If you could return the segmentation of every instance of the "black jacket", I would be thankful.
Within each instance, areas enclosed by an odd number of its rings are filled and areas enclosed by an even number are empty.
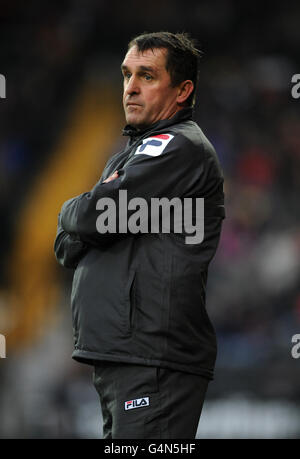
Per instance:
[[[125,135],[129,135],[130,139],[125,149],[110,158],[99,181],[92,190],[68,201],[63,205],[59,218],[58,230],[55,242],[55,253],[60,265],[75,269],[71,298],[75,347],[72,357],[78,361],[93,364],[95,360],[101,360],[159,366],[202,375],[212,379],[216,356],[216,335],[205,308],[205,294],[208,266],[216,251],[219,240],[224,212],[223,177],[215,151],[197,124],[192,120],[192,109],[182,109],[170,120],[161,120],[144,131],[138,131],[129,127],[125,128]],[[118,206],[119,190],[127,190],[127,200],[141,196],[148,204],[152,198],[204,198],[204,240],[197,244],[185,244],[184,235],[172,232],[127,234],[114,233],[100,234],[96,228],[96,221],[101,212],[95,208],[99,198],[110,197]],[[102,183],[117,169],[119,178],[107,183]],[[159,139],[168,139],[166,147]]]

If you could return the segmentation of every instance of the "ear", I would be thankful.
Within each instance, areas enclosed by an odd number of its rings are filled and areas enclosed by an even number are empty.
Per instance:
[[[177,99],[177,103],[181,105],[182,104],[186,101],[192,92],[194,88],[194,85],[192,81],[190,80],[186,80],[179,84]]]

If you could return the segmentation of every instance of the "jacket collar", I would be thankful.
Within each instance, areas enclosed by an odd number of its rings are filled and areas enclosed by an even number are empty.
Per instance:
[[[167,128],[175,124],[188,120],[192,119],[193,113],[193,108],[187,107],[178,111],[172,118],[168,119],[159,120],[159,121],[153,124],[142,130],[131,126],[127,124],[123,130],[123,135],[130,137],[131,142],[135,140],[139,137],[146,135],[149,132],[155,130],[159,130]]]

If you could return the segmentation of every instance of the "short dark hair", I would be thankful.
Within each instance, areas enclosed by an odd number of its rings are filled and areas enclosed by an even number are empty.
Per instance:
[[[196,90],[198,79],[198,63],[201,52],[196,48],[195,41],[190,38],[187,33],[175,33],[161,31],[163,32],[144,33],[132,39],[128,45],[128,50],[136,45],[140,53],[149,49],[167,48],[166,69],[170,75],[172,87],[176,86],[186,80],[191,80],[194,84],[194,90],[186,101],[186,105],[193,106],[196,98]]]

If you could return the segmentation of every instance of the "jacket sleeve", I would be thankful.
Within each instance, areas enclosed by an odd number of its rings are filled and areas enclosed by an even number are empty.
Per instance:
[[[127,163],[118,171],[119,177],[107,183],[98,182],[91,191],[83,194],[72,200],[67,201],[63,206],[61,212],[61,220],[63,229],[69,233],[77,233],[82,241],[95,245],[102,245],[121,236],[117,233],[107,233],[103,234],[97,231],[96,220],[100,213],[96,206],[100,198],[111,198],[116,204],[117,209],[119,204],[119,190],[127,190],[127,202],[136,197],[145,199],[149,205],[151,198],[165,197],[171,200],[173,197],[196,196],[204,197],[207,183],[204,148],[195,148],[194,144],[182,135],[178,133],[168,144],[165,149],[155,156],[147,154],[147,147],[142,151],[146,153],[141,153],[137,150]]]
[[[58,222],[56,238],[54,244],[54,250],[57,261],[63,266],[67,268],[75,269],[78,263],[82,257],[88,250],[88,246],[80,240],[78,235],[73,234],[69,234],[64,231],[61,225],[61,213],[58,217]]]

